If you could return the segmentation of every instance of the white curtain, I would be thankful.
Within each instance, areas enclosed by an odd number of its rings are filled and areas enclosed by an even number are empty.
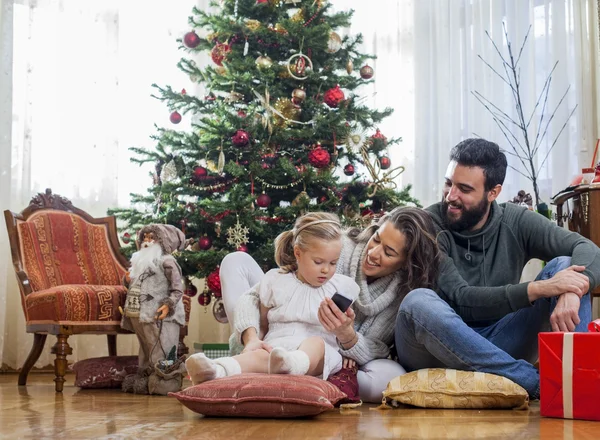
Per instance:
[[[154,132],[154,124],[169,126],[169,112],[164,104],[152,98],[152,82],[195,93],[193,82],[175,66],[182,55],[176,40],[189,31],[188,18],[193,6],[207,7],[208,0],[191,0],[172,2],[156,0],[2,0],[0,20],[1,41],[0,130],[0,208],[19,212],[24,208],[34,194],[48,188],[72,200],[73,204],[98,217],[106,215],[107,207],[129,206],[129,192],[144,192],[151,182],[148,174],[151,167],[141,168],[129,162],[131,146],[152,148],[155,144],[148,136]],[[0,221],[0,365],[17,368],[23,364],[31,345],[32,337],[26,333],[4,222]],[[69,339],[74,352],[71,361],[108,354],[105,336],[77,336]],[[137,352],[137,345],[132,336],[119,337],[119,353],[126,354]],[[55,341],[51,336],[37,366],[52,364],[50,347]],[[179,126],[190,124],[185,118]]]
[[[338,8],[353,8],[356,12],[351,31],[364,33],[365,39],[363,50],[377,54],[375,84],[365,94],[376,107],[393,106],[396,112],[380,127],[386,136],[403,136],[404,143],[389,149],[393,164],[406,166],[407,170],[397,182],[402,185],[412,182],[415,196],[426,206],[439,200],[450,149],[464,138],[479,136],[495,141],[504,149],[512,152],[510,146],[482,105],[473,97],[472,92],[479,92],[516,119],[509,88],[485,65],[480,56],[497,69],[501,69],[499,58],[485,33],[489,32],[493,40],[506,55],[502,24],[506,23],[509,39],[517,52],[530,25],[531,29],[520,72],[523,106],[526,112],[532,111],[548,74],[555,62],[560,61],[553,76],[546,117],[570,84],[570,91],[553,122],[537,156],[537,167],[541,166],[551,144],[571,110],[578,104],[577,110],[539,173],[540,196],[548,204],[552,195],[565,188],[582,167],[590,167],[598,130],[596,106],[598,35],[596,0],[379,0],[375,3],[358,0],[346,0],[337,4]],[[532,184],[510,167],[500,201],[512,199],[521,188],[533,193]],[[522,167],[517,158],[509,155],[509,164],[522,171]],[[535,135],[535,121],[530,130]]]

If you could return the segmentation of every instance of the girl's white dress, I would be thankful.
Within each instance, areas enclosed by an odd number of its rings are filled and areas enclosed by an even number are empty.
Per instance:
[[[325,297],[331,297],[337,292],[352,300],[357,298],[360,288],[350,277],[336,273],[327,283],[319,287],[314,287],[304,283],[297,278],[295,273],[281,273],[279,269],[273,269],[266,273],[259,284],[258,290],[261,304],[270,309],[267,314],[269,329],[263,340],[274,347],[281,347],[287,350],[296,350],[305,339],[314,336],[321,337],[325,343],[325,352],[323,374],[324,379],[340,370],[342,366],[342,358],[334,335],[326,330],[318,320],[318,309],[321,302]]]

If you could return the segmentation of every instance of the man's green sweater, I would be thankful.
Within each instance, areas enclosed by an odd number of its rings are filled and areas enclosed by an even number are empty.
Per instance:
[[[560,256],[571,256],[573,265],[586,266],[584,274],[588,276],[591,290],[600,284],[600,250],[594,243],[578,234],[560,227],[546,218],[523,207],[511,203],[499,204],[493,201],[488,220],[481,230],[456,232],[449,229],[442,212],[441,202],[426,208],[432,216],[438,233],[438,243],[443,255],[438,282],[438,292],[466,322],[476,325],[480,322],[497,320],[510,313],[531,305],[527,293],[528,282],[519,283],[524,266],[532,257],[547,261]]]

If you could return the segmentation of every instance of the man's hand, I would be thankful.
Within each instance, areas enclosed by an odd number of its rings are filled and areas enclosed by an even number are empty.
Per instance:
[[[352,308],[348,308],[344,314],[330,298],[325,298],[321,303],[319,307],[318,316],[320,322],[326,330],[334,334],[339,341],[347,341],[352,339],[355,335],[353,326],[355,317],[355,315]]]
[[[583,266],[577,266],[573,265],[556,273],[551,279],[531,282],[528,286],[528,295],[531,302],[543,297],[553,297],[565,294],[566,292],[575,293],[580,298],[589,292],[589,280],[587,276],[580,273],[586,268]]]
[[[155,319],[159,320],[163,320],[166,318],[169,311],[169,307],[166,305],[162,305],[162,306],[158,308],[155,317]]]
[[[574,293],[568,292],[560,296],[557,301],[557,304],[550,318],[551,327],[553,332],[570,332],[574,331],[575,327],[580,323],[580,319],[578,313],[580,306],[580,296]]]
[[[251,340],[245,344],[244,349],[242,353],[252,352],[253,351],[264,350],[268,352],[269,353],[273,350],[272,346],[257,338]]]

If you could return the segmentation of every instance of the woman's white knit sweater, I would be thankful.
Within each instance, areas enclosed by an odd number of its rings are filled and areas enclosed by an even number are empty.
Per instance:
[[[392,274],[375,280],[368,284],[366,277],[361,268],[361,264],[366,254],[366,243],[357,244],[350,238],[344,235],[342,250],[337,266],[337,272],[354,278],[360,289],[359,297],[352,306],[356,316],[354,326],[358,336],[358,340],[352,348],[345,350],[340,346],[340,352],[343,356],[354,359],[360,366],[374,359],[387,358],[394,340],[394,331],[396,315],[402,299],[399,292],[401,277],[400,273]],[[259,329],[260,314],[259,309],[259,301],[256,286],[240,297],[236,305],[234,320],[234,333],[230,341],[240,343],[242,332],[249,328]]]

